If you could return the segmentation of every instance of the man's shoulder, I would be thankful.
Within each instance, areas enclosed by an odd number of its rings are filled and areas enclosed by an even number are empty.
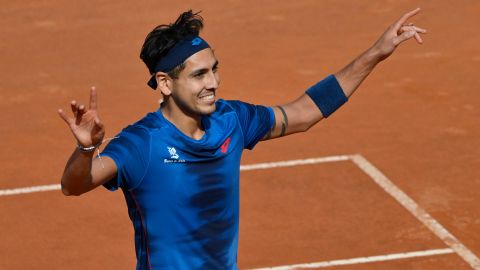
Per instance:
[[[232,101],[221,99],[220,99],[216,101],[216,111],[214,112],[222,114],[223,113],[229,112],[233,110],[230,103]]]
[[[129,128],[136,129],[141,129],[146,131],[150,131],[158,129],[162,127],[162,122],[158,115],[157,116],[158,112],[150,112],[142,118],[136,122],[129,126]]]
[[[267,111],[268,111],[268,107],[263,105],[257,105],[249,103],[244,101],[238,100],[223,100],[221,99],[217,101],[217,111],[222,114],[228,113],[229,112],[233,112],[237,114],[239,116],[249,115],[253,114],[258,111],[262,112]]]
[[[152,132],[160,129],[162,125],[160,120],[156,114],[156,112],[151,112],[149,113],[139,120],[128,126],[124,128],[120,134],[126,135],[141,136],[139,137],[149,136]]]
[[[247,108],[245,107],[254,106],[250,104],[239,100],[229,100],[219,99],[216,104],[217,108],[216,107],[216,112],[219,114],[224,114],[232,112],[236,112],[237,113],[243,109]]]

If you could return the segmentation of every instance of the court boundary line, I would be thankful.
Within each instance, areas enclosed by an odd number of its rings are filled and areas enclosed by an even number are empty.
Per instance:
[[[350,160],[355,164],[386,192],[391,196],[439,238],[456,253],[475,270],[480,270],[480,259],[469,249],[462,243],[442,225],[412,199],[389,179],[378,169],[361,155],[360,154],[350,155]]]
[[[351,157],[347,155],[338,155],[336,156],[332,156],[312,158],[293,160],[252,164],[248,165],[241,165],[240,168],[241,171],[257,170],[262,169],[268,169],[280,167],[287,167],[303,165],[312,164],[326,163],[331,162],[348,161]],[[61,184],[51,184],[49,185],[43,185],[26,187],[6,189],[0,189],[0,196],[8,196],[17,195],[40,192],[52,191],[61,189]]]
[[[39,192],[51,191],[56,190],[60,190],[62,185],[58,184],[52,184],[50,185],[45,185],[26,187],[20,188],[6,189],[0,190],[0,196],[7,196],[25,194]]]
[[[393,198],[449,247],[475,270],[480,270],[480,259],[469,249],[454,236],[443,226],[404,192],[399,188],[378,169],[359,153],[352,155],[341,155],[322,157],[282,161],[262,163],[258,163],[249,165],[241,165],[239,170],[244,171],[266,169],[304,165],[344,161],[351,161],[368,176],[388,194]],[[27,187],[21,188],[0,190],[0,196],[5,196],[48,191],[61,189],[59,184],[54,185],[48,185]]]
[[[439,255],[450,254],[455,252],[450,247],[445,249],[436,249],[432,250],[418,251],[402,253],[397,253],[365,257],[360,257],[356,258],[335,260],[320,262],[309,263],[288,265],[263,268],[255,268],[249,270],[290,270],[297,269],[320,268],[359,264],[387,261],[406,259]]]

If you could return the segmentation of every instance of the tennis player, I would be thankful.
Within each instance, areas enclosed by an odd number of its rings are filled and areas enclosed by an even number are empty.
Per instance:
[[[244,149],[252,149],[260,141],[305,131],[324,118],[329,116],[342,106],[378,63],[390,56],[398,45],[410,39],[423,43],[420,35],[427,31],[407,22],[420,8],[405,14],[385,31],[374,45],[338,72],[327,77],[314,85],[292,102],[281,106],[269,107],[249,104],[244,102],[217,99],[217,91],[220,81],[217,58],[207,41],[200,37],[199,33],[203,26],[203,19],[196,13],[189,11],[184,13],[172,24],[159,26],[149,33],[142,48],[140,56],[147,66],[151,75],[148,85],[162,94],[164,99],[157,111],[151,112],[137,122],[123,129],[105,148],[101,155],[95,155],[95,151],[104,141],[104,126],[97,112],[97,89],[91,88],[89,107],[75,101],[71,102],[72,118],[60,109],[58,114],[68,125],[78,143],[67,164],[61,180],[62,190],[65,195],[80,195],[102,185],[111,190],[121,189],[125,195],[129,216],[134,226],[137,269],[208,269],[231,270],[236,269],[239,223],[239,176],[241,155]]]

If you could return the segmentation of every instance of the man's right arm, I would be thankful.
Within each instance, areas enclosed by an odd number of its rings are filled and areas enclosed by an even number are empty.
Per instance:
[[[117,167],[114,161],[109,156],[95,157],[95,152],[84,153],[77,149],[72,154],[67,163],[61,180],[62,191],[64,195],[68,196],[73,195],[77,196],[89,191],[107,182],[115,176],[117,172]]]
[[[61,180],[62,192],[66,195],[80,195],[100,185],[105,183],[114,177],[117,172],[117,168],[115,163],[110,157],[94,158],[95,150],[103,141],[105,130],[103,123],[100,120],[97,110],[97,97],[96,90],[93,86],[90,93],[90,100],[88,110],[85,106],[74,101],[70,103],[73,117],[68,117],[62,109],[58,110],[59,115],[69,127],[77,142],[78,146],[72,154],[67,163]],[[80,148],[84,149],[81,152]]]

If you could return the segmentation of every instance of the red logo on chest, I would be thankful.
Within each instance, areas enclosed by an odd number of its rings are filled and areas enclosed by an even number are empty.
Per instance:
[[[231,140],[229,136],[222,145],[221,147],[221,151],[222,153],[226,153],[227,151]]]

